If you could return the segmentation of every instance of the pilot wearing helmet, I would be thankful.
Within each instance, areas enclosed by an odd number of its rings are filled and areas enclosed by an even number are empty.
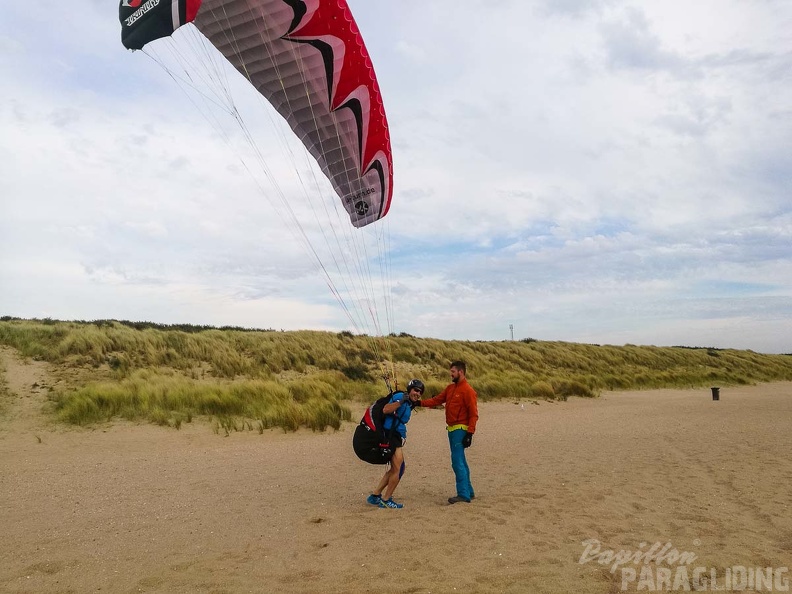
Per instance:
[[[394,392],[389,403],[385,405],[383,412],[386,416],[383,424],[385,432],[391,435],[391,447],[394,452],[387,470],[372,493],[367,499],[368,503],[382,508],[397,509],[403,508],[403,504],[393,501],[392,496],[404,472],[405,466],[403,448],[406,441],[407,431],[406,425],[410,419],[413,408],[418,405],[425,390],[424,382],[413,378],[407,385],[406,393],[400,391]]]

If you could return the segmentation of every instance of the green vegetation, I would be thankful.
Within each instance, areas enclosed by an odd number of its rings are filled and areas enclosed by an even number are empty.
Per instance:
[[[200,382],[173,373],[156,373],[146,370],[139,370],[117,382],[94,383],[54,397],[56,413],[60,419],[70,423],[82,425],[115,418],[146,419],[155,423],[180,428],[183,422],[191,422],[195,415],[213,416],[221,427],[239,429],[235,419],[255,419],[260,432],[273,426],[295,431],[302,426],[321,431],[329,426],[338,429],[342,420],[351,420],[351,411],[339,403],[330,384],[313,379],[294,382],[287,386],[273,381],[253,380],[221,384]],[[253,426],[242,421],[241,427]]]
[[[8,404],[11,397],[5,375],[5,369],[0,362],[0,420],[6,416],[8,408]]]
[[[306,331],[284,332],[182,325],[174,326],[104,320],[93,322],[62,322],[51,320],[24,320],[0,317],[0,343],[17,349],[23,356],[52,362],[66,387],[52,393],[57,416],[68,423],[85,424],[114,418],[137,419],[178,427],[199,415],[213,418],[217,430],[264,429],[277,426],[291,431],[302,426],[322,431],[352,417],[343,400],[369,401],[384,392],[382,364],[396,376],[402,386],[412,377],[421,377],[427,385],[427,397],[437,393],[448,383],[448,363],[458,358],[467,361],[469,376],[482,400],[513,398],[566,399],[571,396],[592,397],[604,390],[704,387],[792,380],[792,356],[707,348],[590,345],[534,340],[492,342],[448,341],[416,338],[405,333],[377,338],[340,333]]]

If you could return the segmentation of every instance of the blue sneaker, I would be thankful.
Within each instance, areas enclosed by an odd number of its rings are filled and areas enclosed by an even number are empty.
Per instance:
[[[381,508],[399,509],[403,508],[403,504],[398,503],[394,501],[391,497],[389,500],[380,499],[379,506]]]
[[[367,503],[372,505],[379,506],[379,505],[381,501],[381,497],[377,495],[371,494],[367,497]]]

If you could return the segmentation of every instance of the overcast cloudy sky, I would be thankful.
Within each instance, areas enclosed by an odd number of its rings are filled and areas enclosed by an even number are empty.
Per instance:
[[[618,0],[349,0],[374,62],[390,124],[394,158],[394,199],[389,221],[394,330],[431,338],[499,340],[524,337],[592,343],[731,347],[771,353],[792,353],[792,4],[787,0],[667,0],[658,3]],[[77,0],[66,3],[4,3],[0,28],[0,315],[70,319],[121,319],[285,329],[350,329],[350,321],[300,244],[218,132],[154,59],[122,48],[115,2]],[[277,178],[283,174],[277,152],[267,161]]]

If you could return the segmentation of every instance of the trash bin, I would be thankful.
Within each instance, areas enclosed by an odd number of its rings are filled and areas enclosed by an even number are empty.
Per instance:
[[[715,402],[719,400],[719,387],[713,387],[711,388],[712,394],[712,398]]]

